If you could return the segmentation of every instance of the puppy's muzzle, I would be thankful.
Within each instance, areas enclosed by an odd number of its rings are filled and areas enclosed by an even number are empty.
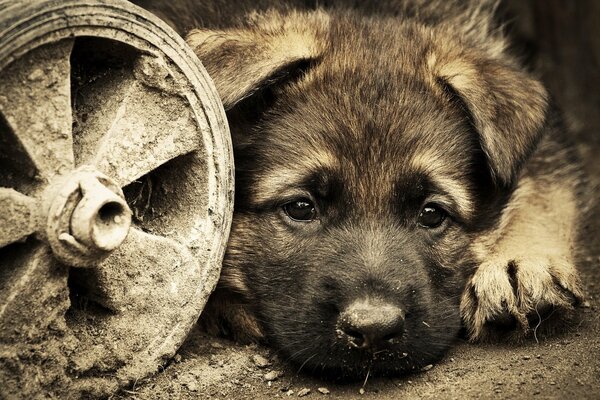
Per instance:
[[[381,301],[375,301],[370,300],[359,300],[352,303],[344,310],[340,313],[337,323],[337,333],[338,339],[357,349],[372,350],[387,348],[398,342],[404,333],[405,314],[402,309],[394,305]]]

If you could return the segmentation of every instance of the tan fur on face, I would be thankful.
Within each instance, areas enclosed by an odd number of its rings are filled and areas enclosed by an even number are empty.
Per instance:
[[[261,203],[271,199],[284,197],[291,189],[299,186],[307,177],[307,171],[317,171],[323,169],[333,169],[339,165],[333,154],[325,149],[318,149],[305,149],[305,154],[300,157],[300,161],[291,165],[282,165],[271,171],[264,173],[257,181],[252,190],[252,201],[255,203]]]
[[[432,150],[426,151],[421,151],[413,156],[410,163],[413,170],[423,172],[431,179],[433,183],[446,191],[452,198],[457,207],[460,214],[464,216],[470,216],[473,211],[473,199],[469,188],[465,186],[465,180],[460,173],[449,169],[447,162],[445,162],[443,153],[444,149]]]

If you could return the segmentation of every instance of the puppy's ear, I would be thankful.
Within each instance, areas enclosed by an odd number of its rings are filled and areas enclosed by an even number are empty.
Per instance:
[[[227,30],[214,30],[194,29],[188,35],[186,41],[197,54],[215,83],[226,110],[230,109],[239,102],[265,87],[276,83],[303,66],[319,59],[323,52],[329,23],[327,14],[319,11],[308,13],[293,12],[285,16],[274,11],[261,14],[255,14],[239,28]]]
[[[428,65],[436,78],[458,102],[465,111],[480,137],[480,142],[496,182],[508,186],[513,182],[524,162],[529,156],[543,133],[547,107],[547,94],[541,83],[530,77],[515,65],[505,61],[497,54],[466,54],[462,52],[453,54],[448,51],[429,56]]]

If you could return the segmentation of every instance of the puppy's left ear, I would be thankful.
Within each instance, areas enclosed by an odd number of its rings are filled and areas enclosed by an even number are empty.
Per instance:
[[[436,78],[452,96],[457,97],[478,133],[480,137],[480,142],[489,164],[494,178],[497,183],[508,186],[513,182],[524,162],[530,155],[542,135],[547,112],[547,94],[542,84],[519,69],[517,65],[505,61],[497,55],[483,54],[466,54],[462,52],[453,54],[448,51],[429,56],[428,66]]]
[[[186,40],[201,60],[214,82],[226,110],[233,108],[238,103],[264,88],[281,82],[295,71],[319,59],[324,50],[324,42],[327,35],[329,24],[328,15],[322,11],[304,12],[291,12],[284,15],[274,11],[256,14],[236,28],[221,30],[195,29],[188,34]]]

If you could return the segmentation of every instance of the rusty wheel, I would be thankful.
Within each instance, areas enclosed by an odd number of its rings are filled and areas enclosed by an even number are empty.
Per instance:
[[[166,25],[139,8],[121,0],[13,0],[0,2],[0,378],[5,396],[29,397],[44,392],[59,396],[102,395],[157,370],[175,352],[195,322],[218,279],[231,219],[233,190],[231,146],[223,109],[208,75],[183,41]]]

